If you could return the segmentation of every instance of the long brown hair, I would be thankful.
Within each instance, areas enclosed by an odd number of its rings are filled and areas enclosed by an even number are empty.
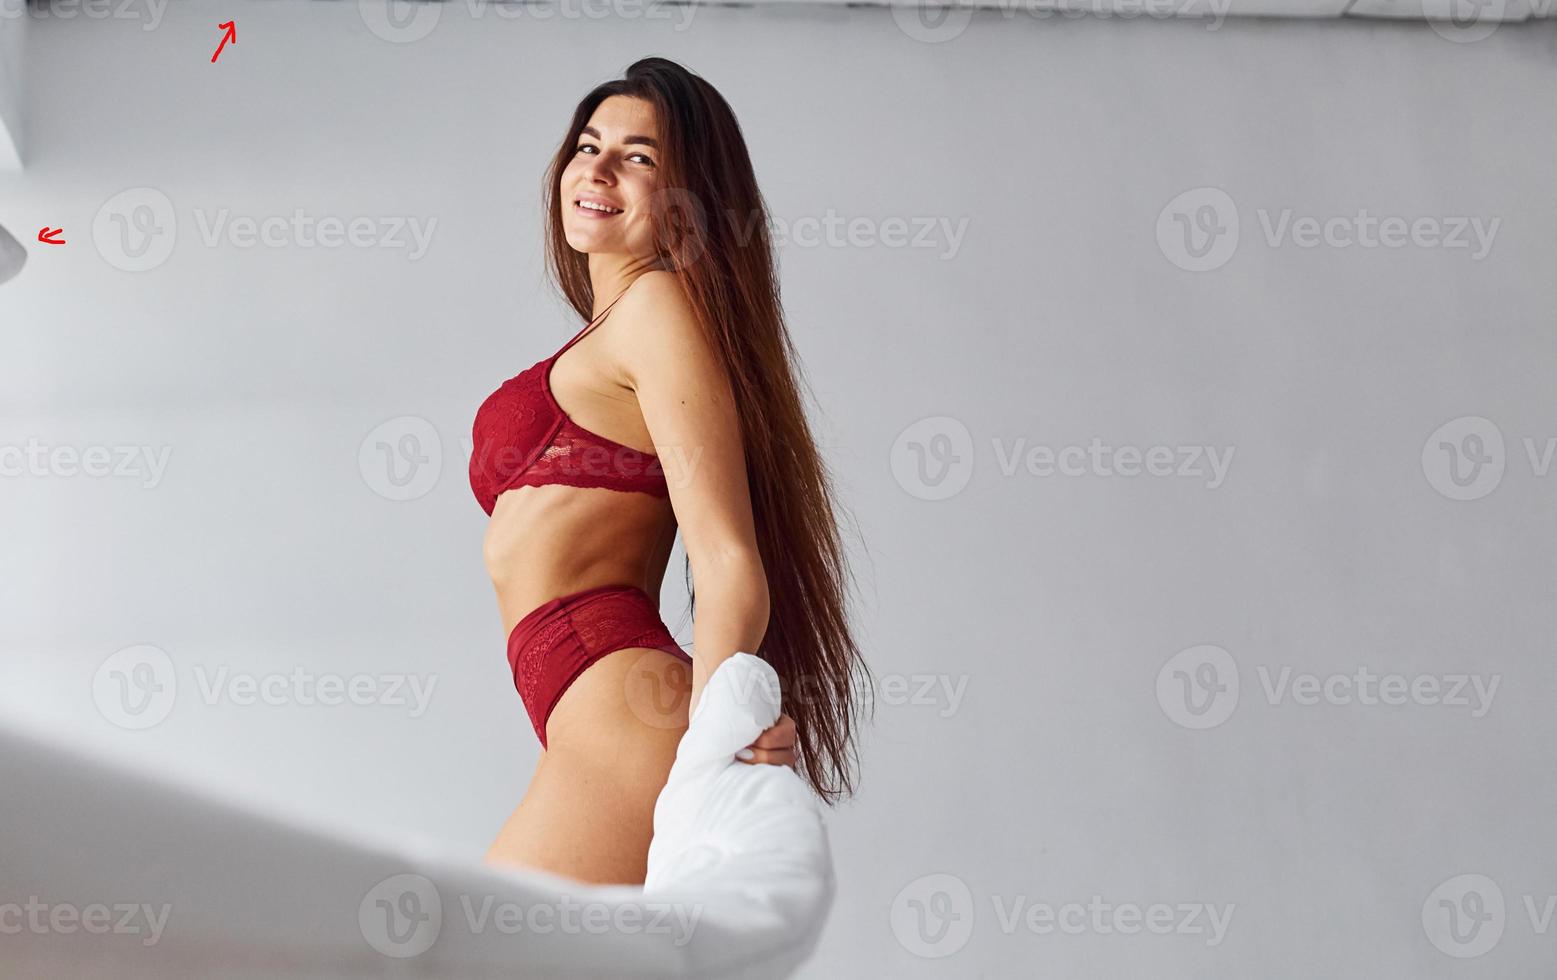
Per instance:
[[[662,143],[657,188],[651,197],[659,266],[676,274],[703,330],[723,357],[739,413],[758,545],[769,590],[770,619],[757,655],[772,665],[780,679],[785,712],[796,720],[799,770],[821,798],[830,804],[855,791],[857,697],[868,688],[869,671],[852,636],[846,614],[846,583],[852,582],[839,532],[833,487],[802,407],[795,365],[797,358],[784,322],[766,209],[737,119],[725,99],[706,81],[666,58],[648,57],[631,64],[623,78],[598,85],[577,105],[569,130],[546,175],[547,264],[559,288],[581,317],[590,318],[594,304],[586,254],[573,250],[564,237],[560,180],[597,105],[614,94],[647,100],[655,109]],[[695,606],[689,561],[686,582]]]

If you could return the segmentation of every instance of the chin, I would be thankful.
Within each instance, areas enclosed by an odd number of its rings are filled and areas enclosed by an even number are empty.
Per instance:
[[[608,244],[598,236],[570,228],[564,228],[564,235],[570,247],[579,252],[590,253],[609,251]]]

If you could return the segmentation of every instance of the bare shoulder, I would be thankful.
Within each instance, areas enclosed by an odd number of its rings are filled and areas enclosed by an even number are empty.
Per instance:
[[[662,270],[654,270],[640,274],[630,285],[620,301],[624,321],[631,321],[634,327],[633,333],[658,335],[660,340],[671,339],[685,331],[697,331],[697,323],[690,301],[674,273]]]
[[[670,361],[716,364],[716,354],[703,335],[690,301],[674,272],[655,270],[640,275],[629,287],[618,303],[612,318],[620,317],[613,343],[621,373],[630,387],[636,387],[636,379],[661,372]]]

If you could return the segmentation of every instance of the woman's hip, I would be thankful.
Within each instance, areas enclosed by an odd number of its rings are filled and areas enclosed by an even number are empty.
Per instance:
[[[574,704],[595,723],[612,729],[637,723],[659,730],[686,726],[685,699],[690,694],[691,659],[680,647],[661,618],[657,606],[640,587],[624,585],[602,585],[548,600],[520,619],[508,637],[508,658],[515,684],[542,745],[549,748],[549,723],[556,712],[558,727],[575,714]]]

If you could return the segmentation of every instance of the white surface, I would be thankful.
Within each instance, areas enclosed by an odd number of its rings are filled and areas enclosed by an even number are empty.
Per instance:
[[[778,716],[777,679],[768,664],[744,652],[721,665],[709,680],[657,809],[647,886],[587,886],[548,874],[501,873],[463,860],[446,846],[362,828],[308,825],[232,805],[196,787],[180,786],[54,748],[45,733],[0,730],[0,923],[6,978],[360,977],[785,977],[811,953],[832,904],[834,883],[825,829],[802,781],[787,767],[741,764],[732,758]],[[92,933],[84,927],[94,903],[113,907],[112,924]]]
[[[1550,0],[1354,0],[1346,13],[1354,16],[1443,21],[1457,20],[1466,24],[1478,22],[1516,22],[1532,18],[1549,18],[1557,15],[1557,4]]]
[[[1415,20],[1476,19],[1501,22],[1557,16],[1557,3],[1552,0],[948,0],[863,0],[868,4],[928,10],[939,8],[973,8],[1003,11],[1020,16],[1049,11],[1094,15],[1106,19],[1141,19],[1258,17],[1318,19],[1352,16]],[[734,0],[746,6],[858,6],[862,0],[750,0]],[[710,0],[715,6],[728,0]]]
[[[24,95],[22,89],[25,68],[24,59],[28,18],[24,14],[26,0],[0,0],[0,171],[21,169],[23,158],[23,115]]]

